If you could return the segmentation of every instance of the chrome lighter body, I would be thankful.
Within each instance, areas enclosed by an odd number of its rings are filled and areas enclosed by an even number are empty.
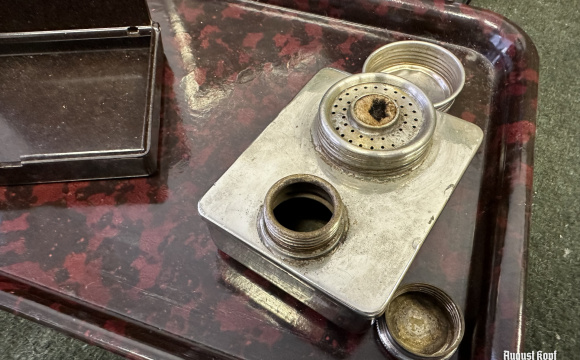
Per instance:
[[[321,100],[330,87],[350,75],[327,67],[319,72],[223,175],[199,202],[199,212],[207,220],[214,240],[219,248],[338,325],[355,331],[367,328],[370,321],[384,312],[388,302],[481,143],[483,133],[477,126],[441,112],[436,111],[436,124],[429,147],[421,161],[405,172],[379,177],[353,174],[353,169],[343,169],[336,163],[327,159],[313,141],[313,130],[318,121]],[[320,256],[303,259],[291,257],[270,248],[260,236],[259,221],[266,195],[274,184],[284,177],[297,174],[305,174],[323,179],[335,188],[348,212],[348,231],[332,250]]]

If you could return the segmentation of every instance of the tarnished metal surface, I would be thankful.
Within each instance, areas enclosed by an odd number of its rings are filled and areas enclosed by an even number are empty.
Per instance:
[[[390,353],[402,360],[415,360],[428,358],[436,360],[450,359],[458,347],[464,333],[464,321],[463,316],[459,308],[447,294],[438,288],[427,284],[408,284],[398,289],[389,304],[385,314],[377,323],[377,330],[381,341]]]
[[[248,280],[300,312],[300,322],[311,325],[312,332],[302,332],[288,322],[270,320],[275,303],[255,301],[220,279],[219,257],[207,227],[197,212],[197,202],[320,69],[329,66],[353,73],[360,72],[365,57],[384,44],[410,38],[436,42],[453,52],[466,67],[466,84],[449,113],[482,127],[487,136],[401,282],[429,282],[449,292],[465,312],[467,327],[459,358],[501,358],[504,350],[521,351],[524,316],[522,308],[532,190],[533,161],[538,80],[538,56],[528,36],[507,19],[489,12],[430,0],[382,0],[322,1],[266,0],[283,8],[253,1],[149,1],[154,19],[162,25],[166,58],[159,172],[149,178],[0,187],[2,226],[0,237],[0,306],[26,316],[39,314],[23,301],[29,298],[60,314],[39,320],[91,342],[105,339],[104,346],[135,358],[152,359],[140,344],[148,344],[183,358],[296,359],[385,359],[384,349],[371,331],[358,336],[339,328],[243,266],[239,270]],[[81,319],[95,325],[89,333],[80,326]]]
[[[392,99],[387,96],[378,94],[369,94],[358,99],[351,109],[353,118],[363,127],[371,129],[375,129],[387,126],[392,125],[394,120],[398,117],[399,112],[396,104]]]
[[[310,129],[317,116],[318,106],[323,94],[328,87],[347,76],[342,72],[332,69],[322,69],[207,193],[199,203],[199,213],[211,223],[212,235],[218,247],[339,325],[355,330],[363,328],[372,319],[383,313],[388,301],[477,149],[483,136],[482,132],[477,126],[440,112],[431,150],[422,164],[410,174],[385,183],[378,183],[360,180],[328,165],[319,158],[310,138]],[[337,189],[349,213],[350,226],[347,238],[338,245],[330,255],[314,260],[303,261],[287,260],[267,248],[260,239],[256,225],[256,220],[265,195],[273,184],[283,177],[294,174],[311,174],[327,180]]]
[[[363,67],[363,72],[382,72],[399,76],[412,82],[422,89],[432,102],[437,110],[447,111],[463,88],[465,81],[465,71],[460,60],[449,51],[440,46],[431,43],[420,41],[399,41],[384,46],[374,51],[367,59]]]
[[[431,143],[436,124],[436,114],[432,104],[427,97],[417,86],[402,78],[380,73],[364,73],[350,76],[336,83],[326,92],[320,104],[318,118],[313,127],[312,136],[316,147],[323,157],[339,167],[362,177],[387,178],[393,175],[400,175],[418,166],[425,157]]]
[[[301,259],[313,258],[329,253],[345,236],[348,229],[348,218],[346,209],[338,193],[330,183],[318,177],[304,174],[298,174],[286,177],[273,185],[268,192],[258,219],[258,228],[260,236],[266,246],[285,257]]]

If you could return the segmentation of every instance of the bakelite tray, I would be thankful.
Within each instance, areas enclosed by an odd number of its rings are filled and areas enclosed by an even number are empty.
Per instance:
[[[165,70],[159,173],[148,178],[6,187],[0,189],[0,306],[114,351],[138,358],[167,358],[172,357],[270,359],[380,359],[386,356],[372,328],[362,334],[351,334],[341,330],[217,250],[197,212],[197,201],[317,71],[328,65],[349,72],[359,72],[366,57],[379,46],[401,39],[426,39],[439,41],[463,60],[468,81],[449,113],[480,125],[487,137],[421,250],[403,282],[424,281],[445,289],[464,308],[467,331],[456,357],[481,359],[500,358],[505,350],[521,350],[524,329],[522,309],[531,200],[533,145],[535,130],[538,57],[535,47],[520,29],[498,15],[445,1],[383,0],[272,1],[278,8],[263,3],[232,1],[149,1],[154,20],[161,23],[168,66]]]

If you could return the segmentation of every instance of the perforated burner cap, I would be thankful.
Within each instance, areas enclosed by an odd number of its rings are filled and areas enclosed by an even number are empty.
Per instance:
[[[413,169],[423,160],[430,145],[436,122],[435,109],[425,94],[417,87],[408,81],[392,75],[377,73],[365,73],[350,76],[333,85],[324,96],[320,105],[318,118],[313,129],[313,139],[318,151],[327,159],[350,172],[371,176],[382,177],[400,174]]]

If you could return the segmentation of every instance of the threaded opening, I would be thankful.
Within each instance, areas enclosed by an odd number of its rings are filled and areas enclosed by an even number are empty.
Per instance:
[[[322,199],[318,198],[304,197],[303,194],[299,194],[294,197],[288,199],[279,204],[274,210],[274,215],[277,221],[284,227],[290,230],[298,232],[308,232],[317,230],[321,228],[329,222],[332,216],[332,210],[327,207]]]
[[[331,184],[320,178],[310,175],[290,175],[273,185],[266,196],[258,221],[258,229],[262,240],[270,249],[287,257],[303,259],[317,257],[325,254],[332,250],[345,235],[348,228],[348,221],[346,209],[336,190]]]

